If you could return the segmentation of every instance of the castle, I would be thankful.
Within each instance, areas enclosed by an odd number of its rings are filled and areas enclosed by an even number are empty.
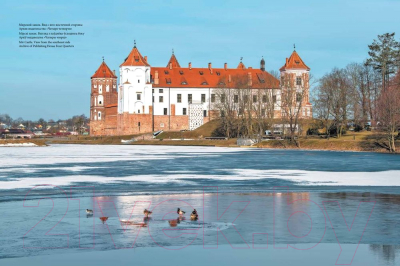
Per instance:
[[[295,84],[295,89],[304,88],[304,96],[299,100],[302,102],[299,114],[301,118],[312,118],[312,107],[309,101],[309,87],[308,82],[310,69],[303,61],[295,50],[291,55],[280,70],[280,81],[265,70],[265,59],[261,60],[259,69],[247,68],[241,60],[236,68],[231,68],[225,63],[223,68],[213,68],[210,62],[207,68],[194,68],[190,62],[187,67],[181,67],[174,53],[165,67],[152,67],[148,62],[147,56],[142,56],[135,43],[134,47],[121,65],[119,71],[119,85],[115,71],[111,71],[104,60],[91,78],[90,129],[90,135],[126,135],[153,132],[160,130],[169,131],[192,130],[221,115],[215,106],[217,102],[225,100],[215,96],[221,88],[228,88],[237,91],[239,87],[248,89],[251,95],[260,90],[269,90],[273,100],[274,117],[278,118],[285,115],[282,106],[282,94],[284,79],[288,78],[291,84]],[[246,80],[244,87],[238,85],[237,80],[239,76]],[[249,98],[253,101],[263,101],[254,96]],[[234,102],[238,102],[239,96],[234,94]]]

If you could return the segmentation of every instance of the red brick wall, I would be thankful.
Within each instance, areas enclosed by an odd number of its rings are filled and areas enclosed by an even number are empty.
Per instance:
[[[128,135],[135,134],[148,133],[153,132],[153,126],[152,128],[153,118],[151,114],[128,114],[126,113],[122,114],[117,114],[117,135]],[[188,116],[177,116],[159,115],[155,115],[154,118],[154,130],[156,131],[160,130],[171,131],[178,131],[184,129],[188,129]]]

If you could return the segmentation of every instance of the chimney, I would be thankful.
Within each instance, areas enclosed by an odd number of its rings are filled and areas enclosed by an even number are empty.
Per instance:
[[[192,64],[193,63],[189,62],[189,70],[193,69],[192,68]]]
[[[224,69],[227,70],[227,63],[224,63]]]
[[[229,73],[228,77],[228,81],[230,84],[231,80],[231,75]]]
[[[156,70],[155,73],[154,84],[158,85],[159,83],[159,77],[158,70]]]
[[[113,74],[115,75],[115,70],[113,70]]]
[[[248,86],[252,86],[252,77],[251,72],[248,72]]]
[[[147,56],[144,56],[144,59],[146,63],[147,61]]]
[[[172,61],[169,65],[169,69],[172,70]]]
[[[208,63],[208,67],[210,71],[211,75],[213,72],[212,67],[212,63],[210,63],[212,62]]]

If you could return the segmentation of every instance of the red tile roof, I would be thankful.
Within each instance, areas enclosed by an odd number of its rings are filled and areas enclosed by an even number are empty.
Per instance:
[[[91,78],[117,78],[117,77],[109,68],[105,62],[103,61],[102,63],[95,73]]]
[[[237,67],[237,69],[246,69],[245,65],[241,62],[240,62]]]
[[[140,53],[138,49],[137,49],[135,45],[134,47],[128,56],[125,60],[120,66],[150,66]]]
[[[298,52],[294,51],[293,52],[289,59],[286,60],[286,62],[284,66],[280,68],[280,72],[281,71],[289,69],[303,69],[310,70],[310,69],[303,61],[297,53]]]
[[[180,65],[177,59],[173,53],[166,67],[170,67],[169,66],[172,62],[172,67],[175,68],[177,67],[180,68]]]
[[[212,71],[208,68],[172,68],[172,69],[160,67],[151,67],[151,73],[153,80],[155,77],[155,72],[158,70],[159,84],[152,83],[154,88],[159,87],[196,88],[207,88],[230,87],[235,87],[235,82],[233,81],[239,77],[245,78],[247,83],[249,73],[251,73],[252,81],[252,88],[279,88],[279,80],[277,79],[267,72],[259,69],[235,69],[213,68]]]

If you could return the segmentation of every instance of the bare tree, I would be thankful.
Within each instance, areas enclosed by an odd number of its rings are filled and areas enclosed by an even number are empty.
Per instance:
[[[396,152],[395,139],[398,133],[400,126],[400,88],[392,86],[387,89],[383,91],[378,101],[378,123],[379,127],[386,133],[388,143],[388,147],[390,152]]]
[[[220,79],[218,84],[219,88],[215,89],[216,100],[212,107],[213,110],[217,110],[221,118],[222,125],[224,129],[226,138],[230,138],[232,135],[236,117],[236,106],[234,100],[234,90],[229,87],[230,81],[225,76]]]
[[[290,140],[294,142],[299,148],[300,144],[296,139],[296,135],[299,131],[299,124],[301,118],[307,116],[305,112],[305,104],[309,101],[308,97],[308,93],[310,85],[310,77],[309,73],[304,73],[299,77],[294,73],[281,74],[281,99],[280,103],[281,111],[281,116],[283,125],[288,124]]]

